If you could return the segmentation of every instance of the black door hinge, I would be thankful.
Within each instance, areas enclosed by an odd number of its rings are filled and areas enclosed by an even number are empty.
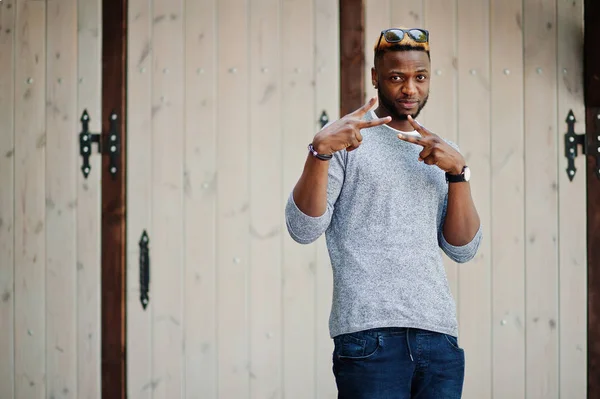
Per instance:
[[[145,229],[140,239],[139,244],[139,267],[140,299],[143,309],[147,309],[146,308],[149,302],[149,294],[150,272],[149,240],[149,237]]]
[[[327,124],[329,122],[329,118],[325,110],[323,110],[321,115],[319,119],[319,122],[321,126],[321,128],[324,128]]]
[[[93,144],[97,145],[98,154],[109,154],[109,163],[108,170],[114,180],[119,170],[119,157],[121,150],[121,140],[118,128],[118,115],[113,111],[109,116],[109,131],[107,136],[100,133],[91,133],[89,130],[90,116],[85,109],[80,120],[82,124],[82,130],[79,135],[80,153],[83,159],[83,163],[81,169],[86,180],[91,170],[91,166],[89,160],[92,153]]]
[[[576,122],[576,119],[571,109],[566,119],[568,129],[564,136],[565,140],[565,156],[568,161],[568,165],[566,171],[570,181],[572,181],[577,171],[575,164],[575,159],[578,155],[579,146],[581,146],[581,154],[594,157],[595,159],[595,174],[600,180],[600,112],[596,116],[596,121],[594,131],[590,133],[592,136],[589,141],[585,133],[581,134],[575,133],[574,126]]]

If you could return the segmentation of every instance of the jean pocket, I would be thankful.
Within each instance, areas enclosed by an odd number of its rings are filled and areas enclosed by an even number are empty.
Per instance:
[[[336,357],[341,360],[365,360],[371,358],[376,355],[379,350],[381,345],[379,337],[357,333],[345,334],[334,339]]]
[[[461,352],[463,352],[463,349],[459,346],[457,338],[453,336],[447,334],[443,334],[447,343],[455,350]]]

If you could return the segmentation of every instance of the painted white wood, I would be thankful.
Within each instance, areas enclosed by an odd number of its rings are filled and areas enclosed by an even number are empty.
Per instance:
[[[282,188],[282,167],[281,102],[282,98],[281,77],[281,38],[279,30],[280,2],[276,0],[259,0],[251,3],[249,19],[250,53],[249,65],[250,91],[249,117],[250,207],[250,260],[248,302],[250,359],[250,398],[273,398],[282,397],[282,313],[281,290],[282,239],[284,203],[280,196]]]
[[[184,304],[185,380],[185,398],[217,398],[217,340],[216,319],[217,315],[216,248],[216,209],[217,205],[216,188],[217,171],[216,158],[216,114],[217,98],[216,85],[217,49],[216,0],[199,2],[186,2],[185,11],[186,42],[185,132],[184,198],[185,220],[185,300]]]
[[[522,0],[492,0],[491,5],[491,146],[492,150],[490,159],[492,176],[491,213],[492,272],[492,349],[493,397],[525,398],[525,258],[524,215],[525,211],[523,101],[523,47],[514,43],[522,43],[521,14]]]
[[[425,0],[424,5],[424,20],[422,26],[430,31],[430,51],[432,55],[430,77],[430,89],[431,93],[427,103],[423,110],[419,119],[428,129],[446,139],[458,143],[458,115],[457,88],[458,72],[456,67],[457,45],[456,41],[457,29],[457,5],[456,0]],[[444,263],[450,288],[455,301],[458,302],[458,265],[443,254]]]
[[[77,181],[78,141],[76,135],[78,122],[77,97],[77,46],[77,0],[61,0],[47,3],[46,28],[47,51],[46,64],[46,136],[45,140],[46,158],[45,168],[46,172],[45,188],[46,220],[45,230],[46,236],[46,301],[45,305],[46,319],[46,396],[54,398],[72,398],[77,392],[77,341],[77,247],[76,243],[77,223]]]
[[[14,249],[15,261],[15,397],[19,399],[43,399],[46,393],[46,330],[45,304],[46,258],[45,192],[46,130],[45,78],[46,72],[46,3],[37,1],[21,1],[16,3],[15,90],[14,100],[15,118],[15,171],[15,209],[15,245]]]
[[[14,397],[14,280],[14,155],[14,95],[15,23],[15,1],[7,1],[0,6],[0,181],[2,188],[0,192],[0,329],[0,391],[0,397],[10,399]]]
[[[524,7],[525,117],[525,176],[526,198],[525,206],[526,268],[525,280],[526,284],[526,397],[531,399],[557,397],[559,393],[558,292],[558,188],[557,76],[556,0],[524,0]]]
[[[586,158],[580,154],[576,160],[577,173],[574,180],[570,182],[566,173],[567,161],[564,155],[564,134],[567,128],[565,121],[569,110],[573,110],[577,120],[576,132],[581,133],[585,132],[585,109],[583,95],[583,1],[557,1],[557,39],[557,56],[558,112],[557,116],[558,130],[558,155],[559,243],[559,375],[559,393],[561,398],[585,398],[587,393],[587,279],[586,192]]]
[[[382,30],[387,29],[392,27],[391,22],[391,17],[390,8],[391,10],[390,0],[366,0],[364,5],[365,19],[365,103],[368,98],[376,96],[377,92],[372,83],[372,70],[374,62],[374,48],[380,35]]]
[[[183,355],[183,300],[184,296],[183,269],[184,223],[183,201],[184,109],[184,36],[183,23],[184,15],[181,1],[163,0],[153,2],[153,19],[152,60],[153,64],[152,85],[153,112],[152,117],[152,195],[152,226],[150,238],[153,242],[151,252],[152,265],[150,269],[153,293],[152,374],[154,384],[153,398],[178,398],[183,396],[184,388]]]
[[[242,0],[222,0],[217,3],[218,36],[217,55],[218,62],[217,79],[218,88],[217,107],[217,203],[216,248],[217,264],[218,354],[219,358],[218,373],[218,390],[220,398],[249,398],[250,374],[250,363],[248,299],[250,264],[250,245],[249,228],[250,224],[249,161],[249,124],[250,120],[249,95],[250,64],[249,59],[249,4]]]
[[[153,63],[153,43],[152,28],[153,12],[150,0],[129,0],[128,5],[128,48],[127,145],[128,149],[127,158],[127,233],[127,381],[128,397],[134,399],[150,399],[159,382],[152,374],[153,357],[152,344],[153,337],[152,318],[157,297],[154,289],[157,279],[153,271],[159,266],[154,257],[153,250],[157,243],[152,224],[152,208],[154,200],[152,196],[153,158],[152,114],[158,110],[153,95],[152,78],[154,74]],[[140,270],[139,259],[140,253],[139,242],[145,230],[149,234],[150,265],[149,302],[145,310],[140,299]]]
[[[75,165],[70,166],[75,168],[77,187],[77,267],[77,298],[76,307],[77,337],[76,344],[77,362],[77,394],[72,396],[82,399],[99,399],[101,395],[101,244],[100,236],[101,226],[101,156],[95,155],[90,158],[91,172],[86,180],[81,172],[81,157],[77,156]],[[75,118],[77,128],[71,131],[78,134],[81,129],[80,119],[83,111],[87,110],[91,118],[89,127],[92,132],[100,132],[102,127],[101,102],[102,75],[101,44],[102,37],[101,18],[101,0],[78,0],[77,60],[78,70],[72,79],[77,79],[77,106]],[[79,154],[78,143],[74,151]],[[72,133],[70,140],[76,140]]]
[[[339,2],[335,0],[317,0],[315,4],[315,63],[316,67],[315,88],[315,114],[313,126],[313,131],[317,131],[321,126],[318,120],[322,112],[326,111],[331,122],[339,118],[340,101],[339,96],[340,87],[339,52]],[[317,241],[316,274],[316,284],[315,291],[316,295],[315,318],[316,334],[315,357],[316,367],[315,398],[337,398],[337,392],[334,376],[332,372],[332,363],[333,341],[330,337],[329,330],[329,316],[331,308],[333,285],[333,276],[328,252],[324,235]]]
[[[315,57],[314,50],[315,37],[314,32],[315,10],[314,3],[302,0],[292,0],[282,3],[281,26],[282,54],[283,99],[282,103],[283,165],[283,201],[287,200],[302,171],[307,155],[307,146],[317,132],[315,122],[319,117],[315,115],[314,78]],[[315,351],[316,339],[315,335],[316,277],[316,245],[303,246],[292,241],[286,231],[283,244],[283,324],[284,338],[283,347],[284,397],[289,398],[296,398],[306,394],[314,396],[315,382]]]
[[[459,324],[460,341],[466,352],[466,364],[464,394],[464,398],[487,398],[491,396],[491,272],[490,268],[491,258],[490,171],[490,112],[489,3],[477,0],[458,0],[458,102],[459,106],[458,143],[472,171],[471,190],[483,227],[484,240],[475,259],[468,263],[459,266],[459,286],[458,305],[460,309]]]

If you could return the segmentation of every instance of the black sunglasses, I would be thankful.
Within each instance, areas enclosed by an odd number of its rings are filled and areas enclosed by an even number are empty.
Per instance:
[[[381,40],[383,36],[388,43],[397,43],[403,40],[403,39],[406,34],[416,42],[421,43],[427,43],[429,39],[429,33],[426,29],[414,28],[406,30],[395,28],[382,30],[378,41],[376,51],[378,51]]]

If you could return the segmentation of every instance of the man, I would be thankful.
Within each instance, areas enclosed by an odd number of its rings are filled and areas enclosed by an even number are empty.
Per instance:
[[[289,233],[298,243],[309,244],[325,233],[334,275],[333,300],[330,319],[330,333],[334,340],[333,370],[340,398],[415,398],[448,399],[461,397],[464,375],[464,353],[457,343],[458,331],[455,304],[448,285],[440,248],[454,261],[461,263],[472,260],[481,242],[480,220],[470,193],[470,171],[457,147],[418,124],[415,119],[428,100],[430,74],[429,33],[421,29],[389,29],[382,32],[375,45],[372,83],[378,91],[379,106],[373,111],[375,98],[356,111],[324,127],[312,140],[302,175],[289,198],[286,208],[286,221]]]

